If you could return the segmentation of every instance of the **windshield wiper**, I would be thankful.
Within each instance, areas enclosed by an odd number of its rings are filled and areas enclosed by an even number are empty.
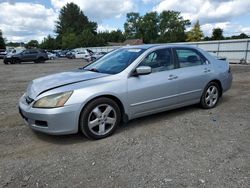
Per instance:
[[[95,68],[90,68],[92,69],[83,69],[85,70],[94,72],[98,72],[100,71]]]

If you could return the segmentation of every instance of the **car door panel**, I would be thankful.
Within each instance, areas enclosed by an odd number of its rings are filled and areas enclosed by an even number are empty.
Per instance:
[[[204,88],[211,79],[211,76],[213,72],[212,65],[207,61],[206,60],[202,60],[203,56],[199,61],[204,61],[204,63],[200,62],[200,64],[196,63],[195,62],[193,66],[192,63],[187,63],[188,65],[177,69],[176,75],[178,76],[178,89],[179,99],[180,103],[186,103],[184,102],[195,100],[199,101],[202,94]],[[179,61],[179,63],[183,60],[182,56]],[[199,53],[195,51],[192,52],[197,53],[197,56],[199,56]]]
[[[178,77],[178,89],[179,99],[181,103],[190,100],[199,99],[201,96],[204,88],[211,78],[210,77],[211,72],[206,72],[206,70],[213,70],[209,67],[212,65],[202,65],[198,66],[195,66],[191,67],[181,68],[177,70],[176,74]]]
[[[29,50],[31,51],[26,51],[23,55],[22,57],[24,61],[34,61],[32,60],[36,59],[37,52],[35,51]]]
[[[21,56],[22,60],[25,61],[29,61],[30,56],[30,52],[28,51],[24,51]]]
[[[146,113],[148,111],[153,111],[158,109],[167,107],[178,103],[177,86],[177,79],[172,79],[171,76],[176,70],[168,70],[170,71],[165,71],[153,73],[146,75],[135,77],[130,77],[128,80],[128,100],[130,112],[135,115],[142,113]]]

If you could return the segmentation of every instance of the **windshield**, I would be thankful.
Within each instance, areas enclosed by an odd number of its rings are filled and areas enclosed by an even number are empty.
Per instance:
[[[86,70],[103,73],[111,74],[115,74],[119,73],[129,66],[129,65],[146,50],[137,48],[132,48],[128,49],[124,48],[123,49],[119,49],[104,56],[102,58],[91,64],[86,66],[84,69]]]

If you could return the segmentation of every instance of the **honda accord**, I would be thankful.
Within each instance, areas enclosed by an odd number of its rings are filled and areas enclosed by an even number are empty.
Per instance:
[[[129,46],[118,49],[106,55],[94,62],[86,66],[79,69],[43,77],[34,80],[30,82],[24,95],[20,98],[19,105],[19,109],[20,113],[30,127],[35,130],[50,134],[70,134],[80,131],[90,138],[95,139],[100,139],[108,136],[112,134],[121,122],[148,115],[193,104],[199,103],[203,108],[208,109],[215,107],[223,93],[231,88],[232,78],[229,62],[216,59],[208,53],[198,48],[184,45],[140,45],[138,46]]]

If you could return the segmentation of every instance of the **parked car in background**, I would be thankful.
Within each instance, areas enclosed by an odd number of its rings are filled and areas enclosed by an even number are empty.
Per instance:
[[[56,54],[49,52],[47,52],[48,58],[48,59],[53,60],[55,60],[57,58]]]
[[[70,52],[69,50],[66,54],[66,57],[70,59],[74,59],[75,57],[75,52],[76,51],[72,50]]]
[[[22,48],[16,47],[18,48],[9,49],[7,50],[7,54],[5,55],[11,56],[15,54],[17,54],[25,50],[25,48],[20,47]]]
[[[215,107],[223,93],[230,89],[232,81],[232,75],[229,63],[216,59],[199,48],[182,45],[142,45],[134,46],[124,47],[109,53],[102,58],[78,70],[55,74],[33,80],[29,85],[25,93],[20,99],[19,103],[20,113],[32,129],[50,134],[66,134],[75,133],[79,130],[89,138],[98,139],[104,138],[112,134],[121,122],[148,115],[193,104],[199,103],[203,108],[208,109]]]
[[[87,49],[83,49],[85,50],[77,51],[74,53],[73,58],[80,59],[84,59],[88,61],[91,61],[92,59],[92,54],[94,54],[91,50]]]
[[[5,55],[7,55],[7,51],[5,50],[0,50],[0,59],[4,59]]]
[[[87,59],[91,56],[90,55],[85,49],[85,51],[77,52],[74,53],[74,58],[78,59],[82,58],[83,59]]]
[[[57,53],[57,57],[61,58],[65,58],[68,51],[69,53],[69,50],[63,50],[58,52]]]
[[[92,60],[96,60],[107,54],[106,52],[98,52],[91,55],[92,56]]]
[[[28,50],[24,50],[18,53],[9,53],[5,56],[4,60],[4,64],[15,64],[25,62],[29,62],[34,61],[36,63],[44,63],[47,59],[48,61],[48,56],[46,52],[44,50],[38,49],[26,49]]]

